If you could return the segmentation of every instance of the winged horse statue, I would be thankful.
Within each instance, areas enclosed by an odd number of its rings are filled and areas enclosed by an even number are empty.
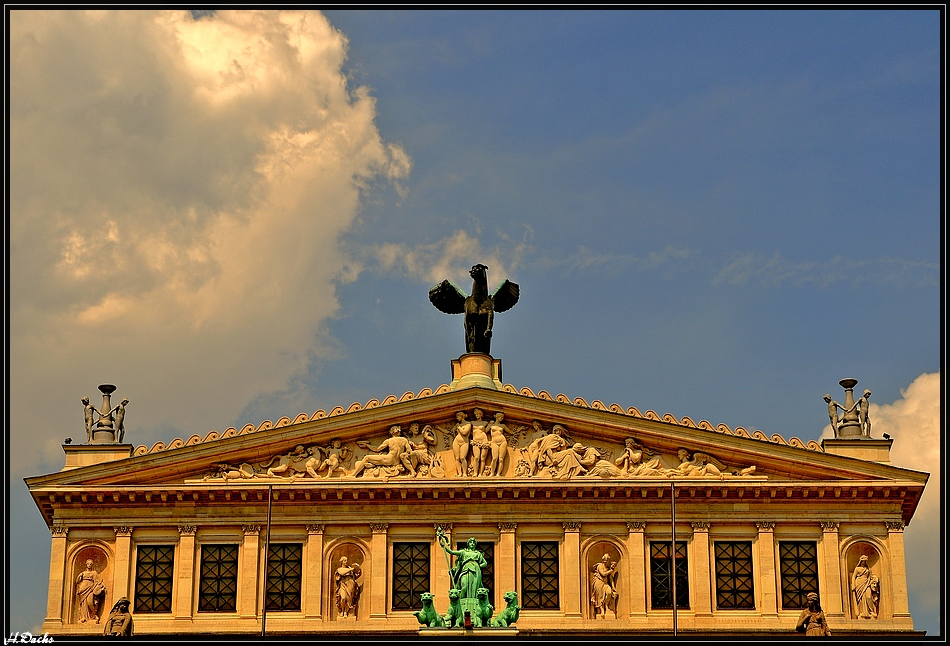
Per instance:
[[[447,279],[429,290],[429,301],[442,312],[449,314],[464,314],[466,352],[490,354],[490,348],[494,312],[504,312],[512,308],[519,300],[520,292],[518,284],[506,280],[489,296],[487,274],[488,267],[478,263],[471,268],[470,275],[473,279],[472,293],[468,296],[459,288]]]

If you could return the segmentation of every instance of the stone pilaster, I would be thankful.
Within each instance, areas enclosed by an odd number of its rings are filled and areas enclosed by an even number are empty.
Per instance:
[[[63,623],[64,594],[67,587],[65,583],[66,575],[66,550],[68,527],[61,525],[53,525],[50,529],[52,537],[48,595],[47,622]]]
[[[629,557],[626,566],[627,578],[629,582],[630,616],[640,618],[646,617],[646,580],[645,563],[646,565],[645,523],[637,521],[626,522],[628,533],[626,545]]]
[[[500,532],[499,542],[495,554],[494,568],[495,572],[495,605],[499,608],[503,608],[501,599],[504,593],[518,590],[516,578],[516,535],[517,523],[511,522],[502,522],[497,524]]]
[[[710,571],[710,559],[709,522],[691,522],[693,537],[692,562],[689,566],[690,578],[695,581],[695,585],[689,585],[694,609],[697,617],[712,617],[712,606],[711,591],[714,587]]]
[[[372,534],[371,545],[371,554],[372,568],[370,597],[371,601],[370,608],[370,619],[386,619],[387,607],[386,603],[388,598],[387,581],[388,549],[388,523],[369,523]]]
[[[907,580],[905,566],[905,556],[903,535],[904,525],[902,520],[884,522],[888,533],[887,537],[890,564],[893,617],[897,619],[910,618],[907,590]]]
[[[115,537],[115,560],[113,572],[113,590],[112,599],[116,600],[122,597],[132,597],[129,585],[131,570],[131,543],[132,527],[114,527]]]
[[[581,575],[580,552],[580,536],[581,522],[569,521],[562,524],[564,530],[563,553],[560,560],[562,568],[560,577],[564,592],[563,599],[563,609],[567,618],[582,617],[580,587]]]
[[[434,523],[435,534],[431,554],[432,571],[434,575],[434,587],[432,591],[435,596],[435,602],[440,608],[442,603],[448,604],[448,595],[451,585],[451,581],[444,552],[438,540],[438,533],[440,529],[446,535],[450,547],[455,550],[453,531],[454,523]]]
[[[322,602],[323,596],[322,586],[323,580],[323,548],[325,525],[318,523],[306,525],[308,536],[305,548],[305,560],[306,564],[303,585],[303,605],[306,619],[323,619],[323,606]]]
[[[178,527],[180,534],[178,552],[175,565],[176,571],[175,584],[176,595],[174,611],[176,619],[191,619],[194,611],[193,605],[195,586],[195,568],[196,550],[195,545],[196,527],[192,525],[182,525]]]
[[[262,568],[266,573],[266,564],[259,565],[263,555],[260,546],[260,537],[261,525],[248,524],[242,526],[244,536],[242,550],[241,566],[239,571],[238,599],[237,604],[239,614],[244,618],[256,618],[258,602],[261,596],[261,578],[266,587],[266,575],[258,576]]]
[[[822,539],[819,545],[820,577],[819,583],[821,588],[819,592],[821,605],[827,616],[844,617],[840,563],[839,531],[840,523],[831,521],[825,521],[820,523],[822,528]]]
[[[768,521],[756,522],[757,531],[757,546],[759,566],[759,572],[755,582],[759,589],[759,594],[761,602],[761,612],[763,616],[777,617],[778,606],[779,582],[775,567],[776,562],[774,533],[775,523]]]

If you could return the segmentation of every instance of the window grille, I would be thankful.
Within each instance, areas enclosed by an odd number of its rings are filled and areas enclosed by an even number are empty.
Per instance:
[[[816,542],[780,542],[779,546],[782,595],[782,609],[801,609],[808,606],[806,595],[811,592],[818,593],[818,572],[817,549]]]
[[[521,547],[521,572],[522,608],[527,609],[559,609],[559,565],[558,542],[522,542]]]
[[[198,612],[236,612],[238,557],[239,545],[202,545]]]
[[[392,609],[397,610],[406,610],[421,609],[422,605],[420,596],[422,592],[430,592],[430,543],[423,542],[419,543],[393,543]]]
[[[673,604],[671,570],[672,565],[671,542],[651,542],[651,608],[656,609],[673,609]],[[689,590],[687,548],[686,542],[676,541],[676,602],[677,609],[689,609]]]
[[[136,577],[133,609],[135,613],[170,613],[172,609],[172,592],[174,576],[174,557],[175,547],[171,545],[146,546],[141,545],[137,547],[136,566]]]
[[[752,542],[716,542],[715,550],[717,609],[755,609],[753,575]]]
[[[494,543],[478,541],[477,545],[477,549],[483,552],[488,566],[482,569],[482,585],[489,590],[488,599],[494,606],[494,584],[493,573]],[[456,548],[457,549],[467,548],[467,542],[458,542]]]
[[[268,567],[267,578],[266,607],[268,611],[299,611],[301,606],[302,554],[302,544],[271,544],[268,550]]]

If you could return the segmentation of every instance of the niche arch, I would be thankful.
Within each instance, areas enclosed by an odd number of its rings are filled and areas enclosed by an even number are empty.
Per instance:
[[[594,536],[584,541],[581,547],[582,588],[581,593],[584,618],[609,621],[629,616],[630,588],[630,577],[626,575],[630,569],[629,556],[623,543],[614,536],[604,534]],[[604,594],[604,584],[611,585],[615,596],[608,606],[608,611],[602,614],[596,612],[593,600],[596,582],[598,596]],[[606,578],[595,572],[595,568],[603,569],[603,562],[605,554],[607,558],[607,570],[614,563],[613,573]]]
[[[331,621],[362,622],[368,618],[370,597],[373,592],[370,588],[370,582],[372,577],[369,545],[359,538],[345,537],[334,540],[327,545],[325,552],[324,570],[325,574],[324,579],[326,617]],[[355,610],[347,617],[342,617],[337,602],[337,586],[336,575],[341,566],[342,558],[347,558],[347,567],[351,567],[355,564],[359,565],[360,575],[355,581],[361,589]]]
[[[113,603],[112,595],[113,585],[113,565],[114,561],[112,551],[103,541],[83,541],[72,548],[67,557],[68,569],[66,615],[68,623],[85,626],[100,626],[103,618],[107,617]],[[88,596],[90,588],[94,589],[93,593],[97,601],[95,619],[82,620],[89,614]],[[92,562],[93,577],[87,576],[87,560]],[[81,590],[84,594],[83,601],[78,597]],[[84,605],[87,609],[84,613],[80,607]],[[79,580],[82,575],[83,581]]]
[[[867,621],[871,622],[890,618],[893,614],[890,559],[885,544],[877,537],[870,535],[858,535],[849,538],[841,547],[842,583],[842,599],[847,600],[846,617],[856,621]],[[872,592],[864,592],[866,600],[869,596],[873,601],[872,618],[860,617],[859,602],[853,587],[863,588],[870,584]],[[866,567],[870,570],[870,575],[858,576],[856,581],[852,584],[852,579],[863,555],[867,557]],[[867,600],[863,605],[867,608]]]

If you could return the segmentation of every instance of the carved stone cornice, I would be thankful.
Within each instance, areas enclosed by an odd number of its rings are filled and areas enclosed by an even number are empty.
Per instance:
[[[894,521],[885,521],[885,526],[888,532],[903,532],[905,527],[905,523],[901,520]]]
[[[693,521],[690,523],[694,532],[709,532],[710,522],[706,521]]]
[[[759,521],[754,523],[760,533],[774,532],[775,527],[776,523],[773,521]]]
[[[567,521],[562,523],[562,526],[565,532],[579,532],[581,528],[582,523],[578,521]]]
[[[373,534],[386,534],[388,529],[389,523],[370,523],[369,525],[370,529]]]
[[[193,525],[179,525],[178,528],[180,535],[188,535],[195,536],[197,527]]]
[[[326,525],[322,523],[314,523],[310,524],[307,524],[306,527],[308,535],[321,535],[324,533]]]
[[[837,533],[840,527],[840,522],[832,521],[821,521],[820,524],[824,533]]]
[[[454,523],[450,522],[445,522],[443,523],[434,523],[434,528],[437,532],[441,531],[448,534],[452,534]]]
[[[50,527],[51,535],[55,537],[66,537],[68,533],[69,529],[66,525],[54,525]]]
[[[646,523],[642,521],[627,521],[626,524],[629,533],[644,533],[645,531]]]
[[[248,524],[246,525],[242,525],[242,530],[245,536],[252,535],[259,535],[261,529],[261,525],[257,524]]]
[[[133,528],[129,526],[123,526],[119,527],[113,527],[116,536],[123,536],[127,537],[132,535]]]
[[[517,526],[517,522],[499,522],[498,525],[499,531],[503,533],[515,533]]]

